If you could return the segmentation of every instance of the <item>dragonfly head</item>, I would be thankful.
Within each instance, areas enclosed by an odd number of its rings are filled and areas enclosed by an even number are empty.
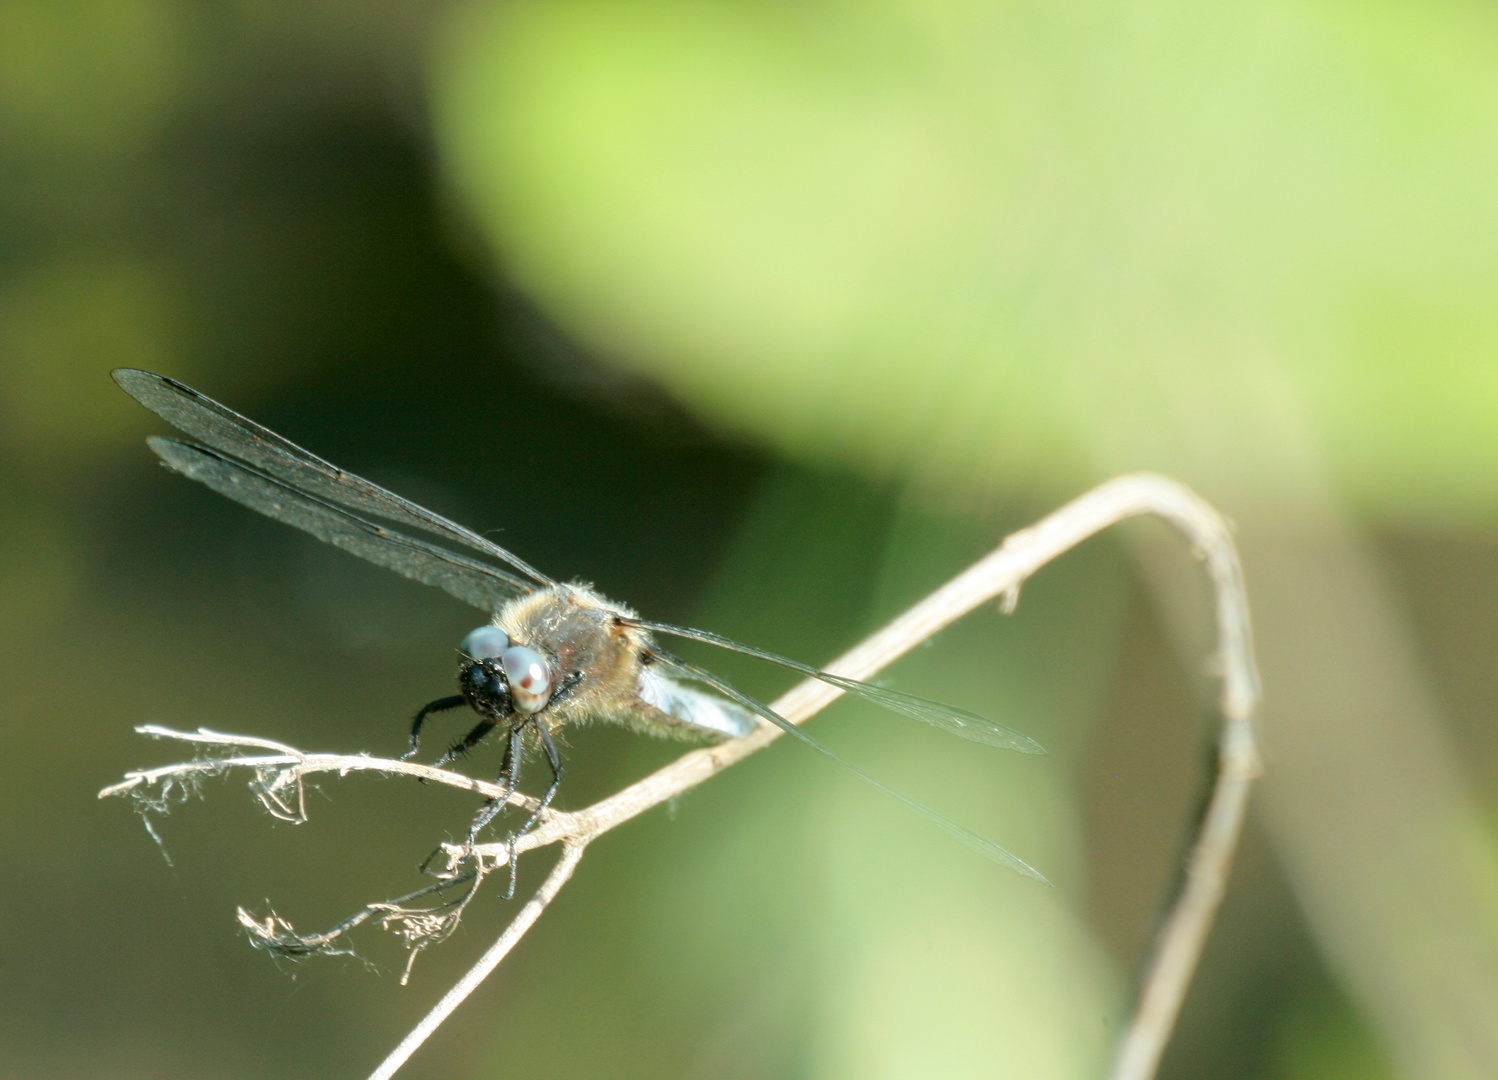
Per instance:
[[[517,713],[527,715],[541,711],[551,701],[552,681],[549,666],[541,654],[528,646],[512,643],[503,629],[485,625],[471,632],[460,645],[462,660],[459,675],[460,689],[471,707],[481,715],[498,719]]]

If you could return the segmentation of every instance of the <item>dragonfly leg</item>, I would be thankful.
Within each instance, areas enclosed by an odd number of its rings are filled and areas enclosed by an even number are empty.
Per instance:
[[[515,723],[510,730],[501,770],[502,794],[498,797],[487,800],[476,816],[470,828],[468,841],[470,847],[475,843],[478,834],[504,807],[518,786],[522,756],[522,745],[523,725]]]
[[[522,827],[511,836],[510,882],[505,899],[513,898],[518,870],[518,855],[514,843],[531,830],[553,800],[562,780],[563,772],[560,755],[544,721],[538,718],[534,722],[539,739],[553,774],[553,779],[542,799]]]
[[[502,790],[500,796],[486,801],[476,816],[470,828],[466,844],[470,848],[475,844],[477,835],[503,808],[518,786],[522,753],[521,739],[523,727],[517,724],[511,726],[501,769]],[[494,725],[492,721],[484,721],[475,727],[463,740],[448,751],[438,762],[439,766],[468,749],[483,738]],[[425,873],[428,867],[444,849],[439,845],[419,867],[419,872]]]
[[[433,763],[434,767],[442,767],[468,751],[485,737],[495,725],[495,721],[485,718],[466,734],[463,739],[453,745],[438,759]]]
[[[464,705],[466,701],[460,694],[433,701],[423,706],[414,718],[411,729],[409,750],[401,756],[401,760],[407,760],[418,752],[420,733],[427,717],[434,713],[450,710]]]

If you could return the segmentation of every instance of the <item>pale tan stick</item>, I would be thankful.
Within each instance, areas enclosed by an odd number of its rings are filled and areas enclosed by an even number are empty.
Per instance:
[[[1183,886],[1158,936],[1144,972],[1136,1011],[1120,1042],[1109,1080],[1150,1080],[1157,1071],[1223,896],[1245,816],[1250,787],[1262,768],[1253,716],[1260,692],[1246,594],[1236,550],[1219,516],[1203,506],[1216,522],[1216,537],[1199,536],[1181,521],[1173,522],[1192,538],[1212,580],[1216,597],[1219,672],[1224,682],[1220,702],[1224,720],[1218,748],[1218,771],[1207,810],[1188,859]]]
[[[1123,1037],[1112,1080],[1147,1080],[1158,1065],[1220,900],[1242,823],[1248,787],[1259,768],[1252,717],[1258,691],[1246,597],[1231,532],[1219,515],[1182,485],[1158,475],[1138,474],[1107,482],[1030,527],[1010,536],[999,548],[831,664],[828,672],[864,680],[960,617],[997,597],[1006,611],[1012,609],[1023,582],[1039,568],[1087,538],[1120,521],[1146,513],[1161,517],[1183,533],[1206,566],[1216,592],[1217,668],[1223,679],[1221,706],[1224,716],[1218,774],[1209,810],[1188,862],[1186,885],[1161,931],[1143,981],[1138,1009]],[[687,753],[668,766],[592,806],[576,812],[552,812],[515,846],[522,852],[560,841],[568,848],[548,884],[561,888],[590,841],[650,808],[675,797],[774,741],[783,732],[766,724],[744,738]],[[403,1062],[527,931],[554,891],[523,909],[493,948],[402,1045]],[[778,699],[771,708],[795,724],[804,722],[842,694],[839,689],[809,678]],[[508,843],[475,846],[445,845],[451,865],[474,855],[490,866],[509,861]],[[360,756],[349,758],[350,767],[408,772],[407,765]],[[111,793],[170,775],[171,767],[140,774]],[[479,790],[475,781],[446,773],[429,778]],[[399,1062],[374,1076],[387,1079]],[[286,765],[302,769],[303,757]],[[204,764],[187,763],[183,772]]]
[[[340,775],[363,771],[407,775],[497,798],[505,793],[502,785],[412,761],[376,758],[363,754],[353,755],[308,753],[274,740],[216,732],[202,727],[190,733],[155,725],[139,725],[133,730],[142,734],[207,746],[250,747],[278,751],[271,755],[212,757],[154,768],[127,772],[123,781],[98,791],[98,798],[139,793],[165,781],[190,781],[196,777],[214,775],[239,767],[276,773],[276,779],[265,787],[272,792],[315,772],[335,772]],[[538,801],[517,792],[510,795],[509,803],[532,810]]]
[[[586,842],[568,841],[563,844],[562,855],[542,885],[511,922],[501,936],[457,984],[452,987],[370,1076],[367,1080],[388,1080],[465,999],[481,984],[537,920],[575,870],[585,850]]]

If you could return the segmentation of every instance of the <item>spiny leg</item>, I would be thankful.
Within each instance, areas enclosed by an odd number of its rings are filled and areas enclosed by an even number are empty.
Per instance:
[[[487,801],[476,816],[469,832],[468,843],[470,847],[475,843],[478,833],[507,805],[509,797],[517,790],[523,753],[522,738],[524,724],[512,724],[502,765],[501,778],[504,784],[501,795]]]
[[[518,869],[517,841],[532,829],[553,800],[562,780],[563,771],[559,752],[544,722],[538,718],[534,721],[539,739],[553,773],[553,780],[542,799],[522,827],[513,834],[510,840],[510,882],[505,899],[512,898],[515,891]]]
[[[470,829],[467,842],[469,849],[474,845],[478,832],[501,811],[518,786],[522,753],[521,741],[523,725],[511,725],[501,769],[501,778],[504,785],[500,796],[487,800],[477,815]],[[452,748],[437,762],[439,766],[467,749],[482,738],[495,723],[486,721],[476,727],[463,741]],[[418,868],[423,874],[443,848],[439,845]]]
[[[407,760],[417,753],[419,745],[419,736],[426,718],[433,713],[450,710],[464,705],[467,701],[462,695],[455,695],[433,701],[423,706],[414,718],[410,734],[410,749],[401,756],[401,760]]]
[[[494,720],[486,718],[478,723],[464,738],[450,748],[438,759],[433,763],[434,767],[440,768],[468,751],[485,737],[496,724]]]
[[[551,803],[562,781],[563,769],[558,749],[544,722],[538,718],[535,724],[540,741],[553,774],[553,780],[540,802],[518,834],[523,835],[535,826],[540,817]]]

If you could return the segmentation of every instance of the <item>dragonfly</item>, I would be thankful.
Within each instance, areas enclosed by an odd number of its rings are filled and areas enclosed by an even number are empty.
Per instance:
[[[737,652],[809,676],[896,713],[978,743],[1035,755],[1046,751],[1030,737],[978,714],[890,688],[847,678],[702,630],[648,620],[583,583],[556,581],[488,538],[326,461],[173,378],[124,367],[111,375],[126,393],[194,441],[152,436],[146,441],[165,466],[273,519],[413,580],[432,585],[485,612],[491,620],[468,634],[459,645],[458,693],[431,701],[415,713],[406,758],[415,754],[429,716],[467,706],[479,722],[434,762],[444,766],[496,731],[505,736],[500,798],[489,800],[470,828],[469,845],[518,790],[522,760],[539,749],[549,767],[552,781],[515,837],[532,828],[552,803],[565,773],[555,734],[561,727],[589,722],[613,723],[653,736],[708,742],[744,737],[765,722],[822,754],[991,861],[1048,884],[1044,875],[1007,850],[875,777],[728,681],[664,650],[656,638],[679,638]]]

